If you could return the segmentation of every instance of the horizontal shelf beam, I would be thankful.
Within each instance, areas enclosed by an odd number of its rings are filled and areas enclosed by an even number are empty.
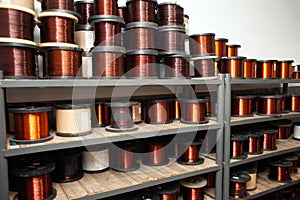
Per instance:
[[[269,84],[275,84],[292,83],[300,83],[300,80],[298,79],[261,79],[257,78],[253,79],[242,79],[232,78],[231,80],[231,84],[260,84],[264,85]]]

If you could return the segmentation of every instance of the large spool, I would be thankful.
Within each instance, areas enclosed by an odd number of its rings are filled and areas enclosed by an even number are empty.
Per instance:
[[[246,200],[250,199],[250,195],[249,194],[246,190],[246,183],[251,180],[251,178],[247,173],[243,172],[235,172],[237,173],[233,173],[230,178],[230,190],[229,195],[231,200],[235,199],[239,199]]]
[[[295,61],[291,60],[286,60],[284,61],[277,61],[276,66],[276,78],[283,79],[287,79],[291,78],[292,73],[291,68],[292,70],[292,63]]]
[[[202,33],[204,34],[199,34],[191,35],[190,38],[191,38],[189,44],[190,52],[193,57],[200,56],[211,55],[215,55],[216,52],[215,47],[215,34],[213,33]]]
[[[158,18],[158,22],[159,26],[173,25],[177,26],[175,25],[183,26],[184,24],[184,9],[179,5],[175,3],[162,3],[157,6]]]
[[[284,120],[286,121],[280,121],[271,123],[271,124],[277,131],[276,139],[278,140],[282,140],[284,141],[289,139],[291,135],[292,127],[292,122],[288,120]]]
[[[109,169],[109,149],[105,147],[93,146],[89,147],[88,146],[87,150],[82,152],[82,169],[87,173],[99,173]]]
[[[207,180],[205,178],[199,177],[194,177],[192,178],[191,178],[183,180],[180,181],[180,185],[182,186],[183,200],[204,200],[204,188],[207,184]]]
[[[216,59],[204,57],[202,58],[198,57],[200,58],[193,59],[194,72],[194,76],[192,76],[196,78],[201,77],[210,77],[215,76],[215,72],[214,61]]]
[[[282,104],[282,96],[280,95],[260,95],[262,96],[258,96],[258,109],[257,114],[259,115],[276,116],[280,116],[281,112]]]
[[[199,158],[200,149],[202,145],[202,141],[198,142],[199,141],[194,141],[192,142],[182,142],[180,145],[180,147],[183,152],[182,154],[177,160],[178,163],[184,165],[199,165],[204,163],[204,159],[200,157]]]
[[[150,166],[161,166],[166,165],[170,162],[169,161],[164,143],[156,141],[150,141],[147,145],[146,143],[147,148],[147,152],[145,157],[143,159],[143,164]]]
[[[247,155],[245,150],[244,149],[244,143],[246,142],[247,138],[241,135],[236,135],[232,137],[231,138],[231,143],[230,141],[231,149],[230,154],[232,159],[243,159],[247,158]]]
[[[232,78],[241,78],[243,77],[243,73],[244,63],[245,57],[229,57],[224,59],[226,64],[225,63],[224,69],[220,69],[218,70],[222,73],[228,73],[230,74]]]
[[[247,79],[251,79],[255,78],[256,66],[256,59],[245,59],[244,62],[243,74],[243,78]]]
[[[126,5],[128,9],[129,15],[129,22],[156,22],[155,13],[156,12],[157,0],[127,0]]]
[[[199,124],[208,123],[208,120],[205,119],[206,115],[206,105],[207,99],[189,99],[191,100],[186,99],[188,100],[183,100],[181,117],[181,121],[182,123],[195,124]]]
[[[164,73],[165,73],[163,77],[166,78],[189,78],[190,76],[190,67],[189,58],[188,56],[183,54],[184,55],[173,55],[167,56],[162,59],[162,63],[164,66]]]
[[[268,177],[271,181],[273,181],[283,183],[288,183],[292,181],[292,180],[290,176],[290,167],[292,167],[292,162],[281,160],[276,160],[278,161],[273,161],[270,165],[270,171]]]
[[[146,101],[145,106],[146,112],[145,110],[146,115],[145,122],[151,124],[165,124],[170,123],[172,122],[171,107],[171,100],[163,99],[159,100],[150,100]]]
[[[276,78],[276,73],[275,69],[276,64],[276,60],[259,60],[258,62],[257,60],[256,74],[256,78],[269,79]]]
[[[253,116],[253,96],[233,96],[232,101],[232,116],[237,117],[249,117]]]

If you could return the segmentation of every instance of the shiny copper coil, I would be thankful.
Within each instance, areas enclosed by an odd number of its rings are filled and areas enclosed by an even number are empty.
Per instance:
[[[55,47],[45,47],[41,48],[42,53],[43,57],[43,63],[45,71],[45,77],[48,78],[73,78],[77,76],[81,76],[81,75],[82,53],[83,49],[70,47],[57,46]]]
[[[275,122],[270,124],[275,127],[278,131],[276,137],[276,139],[283,140],[289,139],[290,135],[291,137],[292,126],[292,122],[290,121],[278,121],[280,122]]]
[[[159,27],[158,31],[157,42],[157,47],[160,52],[164,52],[166,54],[177,54],[181,53],[181,54],[185,52],[185,40],[186,36],[185,34],[185,30],[183,26],[161,26],[163,27]]]
[[[256,64],[256,60],[254,59],[245,59],[244,62],[243,74],[243,78],[251,79],[255,78]]]
[[[185,55],[174,55],[170,56],[164,57],[162,63],[166,66],[165,69],[166,69],[165,74],[165,78],[186,78],[190,77],[190,67],[189,58]]]
[[[100,127],[107,126],[109,123],[110,125],[110,120],[111,120],[110,116],[111,116],[110,110],[108,106],[108,105],[105,104],[105,102],[96,102],[95,105],[96,114],[97,118],[97,126],[102,126]]]
[[[85,25],[89,25],[89,20],[88,22],[89,17],[93,16],[94,14],[94,6],[93,1],[76,1],[74,4],[74,10],[81,15],[81,19],[80,17],[79,20],[78,24]]]
[[[0,33],[0,37],[15,38],[29,40],[33,41],[34,39],[34,29],[35,25],[34,16],[31,14],[27,12],[10,8],[1,8],[0,6],[0,22],[1,26]]]
[[[157,56],[158,52],[153,50],[136,50],[138,51],[133,51],[127,54],[126,55],[125,59],[126,63],[126,69],[127,67],[126,73],[126,77],[131,78],[156,78],[158,77],[157,64]]]
[[[243,172],[232,173],[230,180],[230,190],[229,194],[231,198],[237,199],[241,199],[248,198],[249,196],[249,195],[246,191],[246,184],[251,178],[247,173]]]
[[[259,136],[261,135],[251,134],[246,137],[248,138],[244,145],[245,151],[249,154],[261,154],[263,151],[262,143],[264,142],[260,139],[263,139]]]
[[[264,133],[263,147],[265,149],[263,150],[272,151],[277,149],[276,143],[276,139],[277,131],[273,130],[265,130]]]
[[[190,38],[191,38],[189,43],[190,52],[192,56],[205,55],[213,55],[216,53],[215,46],[215,34],[213,33],[205,33],[203,34],[191,35]]]
[[[253,116],[253,96],[234,96],[232,100],[232,116],[241,117],[246,117]]]
[[[161,143],[154,142],[152,143],[147,144],[148,153],[147,154],[143,160],[143,163],[147,165],[153,166],[157,166],[166,165],[169,161],[166,152],[165,144]]]
[[[181,109],[182,99],[176,99],[172,102],[173,112],[173,119],[177,119],[177,120],[181,118]]]
[[[128,0],[126,3],[129,13],[129,22],[156,22],[155,16],[157,1],[153,0],[145,1],[147,0]]]
[[[292,75],[294,79],[300,79],[300,71],[295,71],[297,72],[292,72]]]
[[[205,178],[199,177],[194,177],[192,178],[180,181],[181,186],[182,190],[182,199],[185,200],[204,200],[204,188],[207,184],[207,180]]]
[[[129,17],[128,8],[125,6],[121,7],[118,7],[118,16],[124,19],[125,23],[125,24],[129,23]]]
[[[258,96],[258,109],[257,113],[261,115],[277,115],[281,114],[282,100],[282,96],[278,95],[273,95],[275,96],[269,95],[265,96]]]
[[[231,144],[230,142],[231,148],[231,158],[236,159],[245,159],[247,156],[244,149],[244,142],[246,142],[247,138],[240,136],[233,136],[231,139]]]
[[[93,73],[93,77],[112,78],[116,78],[120,77],[124,75],[124,60],[123,55],[125,51],[124,48],[116,47],[108,47],[101,46],[94,48],[92,51],[92,59]]]
[[[216,56],[220,58],[228,56],[227,55],[227,48],[226,44],[228,41],[228,39],[224,38],[218,38],[216,39],[215,40],[215,46],[216,52]]]
[[[295,61],[291,60],[288,60],[286,61],[277,61],[276,66],[276,78],[284,79],[288,79],[291,78],[292,70],[291,72],[292,67],[292,63]]]
[[[232,78],[242,78],[243,76],[244,63],[245,57],[230,57],[225,59],[225,63],[226,63],[224,67],[224,71],[219,71],[222,73],[228,73],[230,74]]]
[[[0,70],[2,70],[5,78],[37,78],[35,61],[35,57],[37,50],[37,46],[29,45],[18,43],[12,43],[0,42]]]
[[[203,158],[200,158],[199,155],[200,150],[202,143],[203,142],[192,142],[191,144],[187,143],[183,143],[180,145],[182,150],[184,150],[183,154],[177,159],[177,162],[181,164],[188,165],[194,165],[201,164],[204,162]]]
[[[157,6],[158,18],[159,21],[158,22],[159,26],[178,25],[183,26],[184,24],[184,10],[182,7],[175,3],[162,3]]]
[[[42,9],[43,11],[48,10],[58,10],[56,9],[63,10],[69,10],[73,11],[74,7],[74,0],[43,0],[41,1],[42,5]]]
[[[227,49],[227,57],[235,57],[239,56],[238,53],[238,49],[241,48],[241,45],[237,45],[233,44],[231,45],[226,45]]]
[[[268,60],[264,60],[260,61],[257,61],[256,76],[256,78],[261,78],[265,79],[276,78],[275,68],[274,63],[276,63],[276,61]]]
[[[300,94],[291,94],[288,98],[286,104],[287,110],[288,110],[292,112],[296,112],[300,111]]]
[[[162,188],[159,192],[158,190],[159,198],[161,200],[178,200],[178,188],[176,187],[172,188]]]
[[[117,129],[126,129],[131,128],[135,125],[134,124],[132,116],[132,106],[135,104],[127,103],[110,103],[108,104],[111,110],[111,127]]]
[[[206,105],[207,99],[194,99],[189,100],[184,100],[182,105],[183,105],[181,116],[181,122],[184,123],[198,124],[201,123],[208,123],[208,122],[205,118],[207,114],[206,109]]]
[[[118,0],[94,0],[94,14],[97,15],[118,15]]]
[[[215,76],[215,70],[214,63],[214,59],[208,58],[201,58],[203,59],[198,59],[193,61],[194,63],[194,77],[210,77]]]
[[[270,169],[269,173],[268,178],[273,181],[285,183],[293,181],[292,180],[290,176],[290,167],[292,167],[292,162],[280,160],[273,162],[270,165]]]
[[[298,161],[299,157],[296,155],[291,155],[287,157],[282,158],[286,161],[288,161],[292,163],[292,166],[290,168],[290,173],[293,174],[297,174],[298,172]]]
[[[151,124],[161,124],[170,123],[172,122],[171,107],[171,102],[168,100],[148,100],[146,103],[145,110],[146,108],[145,114],[146,112],[146,117],[145,122]]]

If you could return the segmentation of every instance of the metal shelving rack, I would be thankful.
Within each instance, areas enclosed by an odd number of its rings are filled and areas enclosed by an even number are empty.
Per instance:
[[[161,131],[158,135],[166,135],[179,133],[183,134],[192,130],[203,130],[216,129],[219,137],[216,146],[216,157],[215,164],[210,169],[206,169],[184,174],[155,181],[148,182],[134,186],[120,189],[101,194],[97,194],[92,197],[87,196],[79,199],[90,199],[107,197],[140,189],[159,184],[192,176],[203,174],[209,172],[216,172],[216,200],[222,200],[222,187],[223,174],[222,170],[223,154],[223,136],[224,114],[224,90],[225,86],[224,81],[224,75],[220,75],[216,78],[212,79],[210,78],[183,80],[161,79],[139,80],[127,80],[123,79],[117,80],[102,80],[104,79],[90,80],[77,79],[75,80],[4,80],[1,71],[0,74],[0,143],[1,150],[0,157],[0,175],[1,179],[0,192],[0,199],[8,199],[9,194],[8,173],[8,167],[7,158],[13,156],[63,149],[78,147],[86,145],[101,144],[113,141],[122,141],[134,139],[133,137],[125,135],[111,136],[107,137],[104,135],[97,136],[97,138],[81,137],[85,141],[75,140],[69,142],[50,144],[42,144],[14,149],[7,148],[6,119],[6,90],[10,88],[43,88],[43,90],[47,90],[47,88],[61,88],[84,87],[111,87],[120,86],[120,87],[161,85],[162,86],[176,86],[181,87],[193,85],[217,85],[217,103],[218,109],[216,122],[205,125],[192,125],[183,127],[178,131],[177,127]],[[147,133],[151,133],[151,130],[140,133],[139,137],[146,137]]]

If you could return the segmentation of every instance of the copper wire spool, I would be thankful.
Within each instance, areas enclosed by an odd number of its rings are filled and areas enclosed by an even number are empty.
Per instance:
[[[184,26],[162,26],[158,28],[157,45],[157,47],[160,52],[160,54],[180,54],[185,53],[185,38],[186,38]]]
[[[33,11],[30,12],[26,10],[22,10],[13,6],[9,5],[5,5],[3,3],[0,7],[0,20],[1,26],[0,33],[0,37],[15,38],[34,41],[34,29],[35,25],[34,16],[35,15]]]
[[[175,3],[162,3],[157,6],[158,18],[158,22],[159,26],[172,25],[178,25],[183,26],[184,24],[184,9],[179,5]]]
[[[204,33],[202,34],[191,35],[190,38],[189,45],[191,55],[194,57],[195,56],[214,55],[215,55],[216,52],[215,47],[215,34],[213,33]]]
[[[199,165],[204,163],[204,159],[200,157],[199,156],[200,149],[202,145],[202,142],[197,142],[195,141],[191,143],[185,142],[184,142],[180,144],[181,148],[184,152],[183,153],[177,160],[178,163],[184,165]]]
[[[88,22],[89,17],[93,16],[94,14],[94,1],[92,0],[80,0],[82,1],[78,1],[74,2],[74,10],[81,15],[81,19],[80,17],[79,20],[78,24],[85,25],[89,25],[89,20]]]
[[[244,143],[246,142],[247,138],[240,135],[236,135],[236,136],[231,137],[231,144],[230,142],[231,148],[231,158],[234,159],[243,159],[247,158],[247,155],[244,149]]]
[[[173,118],[174,120],[178,120],[181,119],[181,106],[183,102],[182,103],[182,99],[174,99],[176,100],[172,101],[172,105],[173,109],[172,108],[173,112]]]
[[[27,107],[23,108],[13,108],[9,111],[13,113],[14,123],[14,139],[11,140],[21,144],[25,144],[45,142],[50,140],[54,137],[50,135],[49,130],[48,118],[48,114],[52,109],[49,107]]]
[[[45,72],[44,76],[47,78],[74,78],[81,75],[82,54],[83,50],[76,45],[61,44],[58,46],[52,46],[53,43],[44,43],[40,45],[41,52],[43,56],[43,60],[44,64],[43,64]],[[54,43],[54,45],[58,45],[56,44]]]
[[[283,160],[293,163],[292,164],[292,166],[290,168],[290,173],[293,174],[297,174],[298,172],[298,161],[299,157],[296,155],[291,155],[287,157],[284,157]]]
[[[252,178],[247,182],[246,183],[246,190],[248,191],[252,191],[256,189],[257,189],[257,168],[251,164],[247,166],[245,170],[242,171],[244,171]]]
[[[123,19],[125,22],[125,24],[129,23],[129,18],[128,20],[129,16],[128,9],[126,6],[121,6],[123,7],[118,7],[118,16],[122,18],[123,18]]]
[[[245,57],[229,57],[224,60],[226,64],[225,63],[224,70],[225,71],[219,71],[222,73],[228,73],[230,74],[232,78],[242,78],[243,76],[244,63]]]
[[[73,11],[74,7],[74,0],[43,0],[41,1],[42,5],[42,9],[43,11],[48,10],[69,10]]]
[[[169,163],[169,161],[166,150],[165,145],[162,143],[154,141],[147,144],[148,153],[146,155],[143,159],[143,164],[151,166],[161,166],[165,165]]]
[[[121,29],[124,24],[124,20],[121,17],[117,16],[96,15],[95,15],[89,18],[89,23],[91,23],[94,27],[95,35],[95,39],[94,46],[99,46],[97,45],[104,46],[123,46],[122,42],[122,38]]]
[[[256,66],[256,59],[245,59],[244,62],[243,74],[243,78],[250,79],[251,79],[255,78]]]
[[[96,46],[92,51],[92,57],[93,73],[93,77],[110,78],[119,78],[124,75],[124,61],[123,54],[125,53],[125,49],[123,47],[111,46]]]
[[[205,178],[199,177],[192,177],[194,178],[184,179],[186,180],[181,180],[180,183],[182,187],[182,199],[185,200],[204,200],[204,188],[207,184],[207,180]]]
[[[261,139],[260,135],[254,133],[252,134],[247,135],[247,141],[245,141],[244,146],[245,151],[249,154],[254,155],[263,153],[263,145],[262,147],[263,141]]]
[[[118,14],[118,0],[94,0],[94,14],[97,15],[113,15],[117,16]]]
[[[155,15],[155,13],[157,2],[156,0],[127,0],[126,5],[128,9],[129,13],[129,22],[156,22]]]
[[[229,193],[230,199],[241,199],[245,200],[250,199],[250,195],[249,194],[246,190],[246,184],[251,178],[247,173],[243,172],[235,172],[237,173],[233,173],[230,178],[230,191]]]
[[[147,104],[145,106],[146,112],[145,110],[146,115],[145,122],[149,124],[165,124],[170,123],[172,122],[171,107],[171,101],[166,99],[163,99],[159,100],[147,100],[145,104]]]
[[[205,187],[211,188],[215,188],[215,184],[216,174],[215,172],[210,172],[206,174],[207,184],[207,186]]]
[[[108,125],[109,123],[110,125],[110,120],[111,120],[110,116],[111,116],[110,110],[108,106],[105,102],[96,102],[95,105],[96,114],[97,118],[97,122],[96,126],[98,126],[103,127]]]
[[[38,200],[45,199],[50,200],[55,199],[57,193],[56,189],[52,187],[51,177],[50,173],[55,169],[54,163],[33,163],[33,164],[25,166],[26,167],[20,168],[20,167],[12,170],[12,174],[16,177],[17,182],[19,186],[18,190],[18,194],[16,195],[14,199],[25,200]]]
[[[280,95],[266,95],[264,96],[258,96],[258,109],[257,114],[261,115],[276,116],[277,116],[281,114],[282,100],[282,96]]]
[[[126,63],[126,69],[127,67],[126,73],[126,77],[129,78],[156,78],[158,77],[157,64],[157,58],[158,52],[154,50],[135,50],[137,51],[132,51],[126,54],[126,59],[125,57]]]
[[[300,71],[294,71],[296,72],[292,72],[292,75],[293,79],[300,79]]]
[[[215,76],[215,70],[214,63],[214,59],[210,58],[198,58],[193,60],[194,66],[194,77],[210,77]]]
[[[277,131],[275,130],[264,130],[263,133],[264,136],[263,145],[264,150],[269,151],[273,151],[277,149],[276,143],[276,139]]]
[[[227,48],[226,44],[228,41],[228,39],[224,38],[218,38],[216,39],[215,40],[215,46],[216,52],[216,56],[220,58],[228,56],[227,55]]]
[[[287,110],[291,111],[292,112],[299,112],[300,110],[300,94],[294,93],[296,94],[290,94],[290,95],[287,100],[286,104]]]
[[[256,78],[260,78],[267,79],[276,78],[275,68],[276,62],[275,60],[259,60],[258,62],[257,60],[256,77]]]
[[[163,188],[159,189],[158,194],[160,200],[178,200],[178,187],[165,187],[167,188]]]
[[[227,50],[227,57],[236,57],[240,56],[238,54],[238,49],[241,48],[241,45],[232,44],[228,44],[227,46],[226,44]]]
[[[287,60],[285,61],[277,61],[276,66],[276,78],[284,79],[288,79],[291,78],[292,70],[291,72],[292,67],[292,63],[295,61],[291,60]]]
[[[165,78],[189,78],[190,76],[190,68],[189,57],[186,55],[171,55],[163,58],[162,63],[164,65],[165,69]]]
[[[278,160],[273,162],[270,164],[270,171],[268,177],[271,181],[273,181],[283,183],[288,183],[292,181],[291,177],[290,176],[290,169],[292,166],[293,165],[292,162],[282,160]]]
[[[37,78],[35,61],[35,57],[38,48],[35,43],[22,43],[14,42],[12,39],[11,42],[4,42],[0,39],[0,70],[2,70],[5,78],[21,79],[26,78]],[[6,40],[8,39],[4,39],[2,40]]]
[[[286,94],[284,95],[282,95],[282,99],[281,110],[282,113],[286,113],[290,112],[289,108],[288,108],[290,104],[290,102],[289,102],[291,98],[290,99],[290,95]]]
[[[206,106],[207,99],[189,99],[191,100],[186,99],[188,100],[183,100],[181,117],[181,121],[182,123],[195,124],[199,124],[208,123],[208,120],[205,119],[206,115],[207,115]]]
[[[64,183],[73,182],[81,179],[84,175],[82,167],[82,158],[81,151],[77,150],[66,150],[68,151],[64,151],[57,156],[58,155],[52,155],[55,160],[55,169],[52,174],[53,181],[57,183]]]
[[[237,117],[249,117],[253,116],[253,96],[233,96],[232,101],[232,116]]]
[[[276,139],[281,140],[286,140],[290,138],[292,129],[292,123],[290,120],[286,120],[284,121],[274,122],[270,124],[278,130],[276,137]]]
[[[157,24],[149,22],[133,22],[126,25],[126,30],[124,38],[125,38],[124,43],[125,46],[128,51],[135,50],[137,50],[156,49],[156,32],[158,27]]]

